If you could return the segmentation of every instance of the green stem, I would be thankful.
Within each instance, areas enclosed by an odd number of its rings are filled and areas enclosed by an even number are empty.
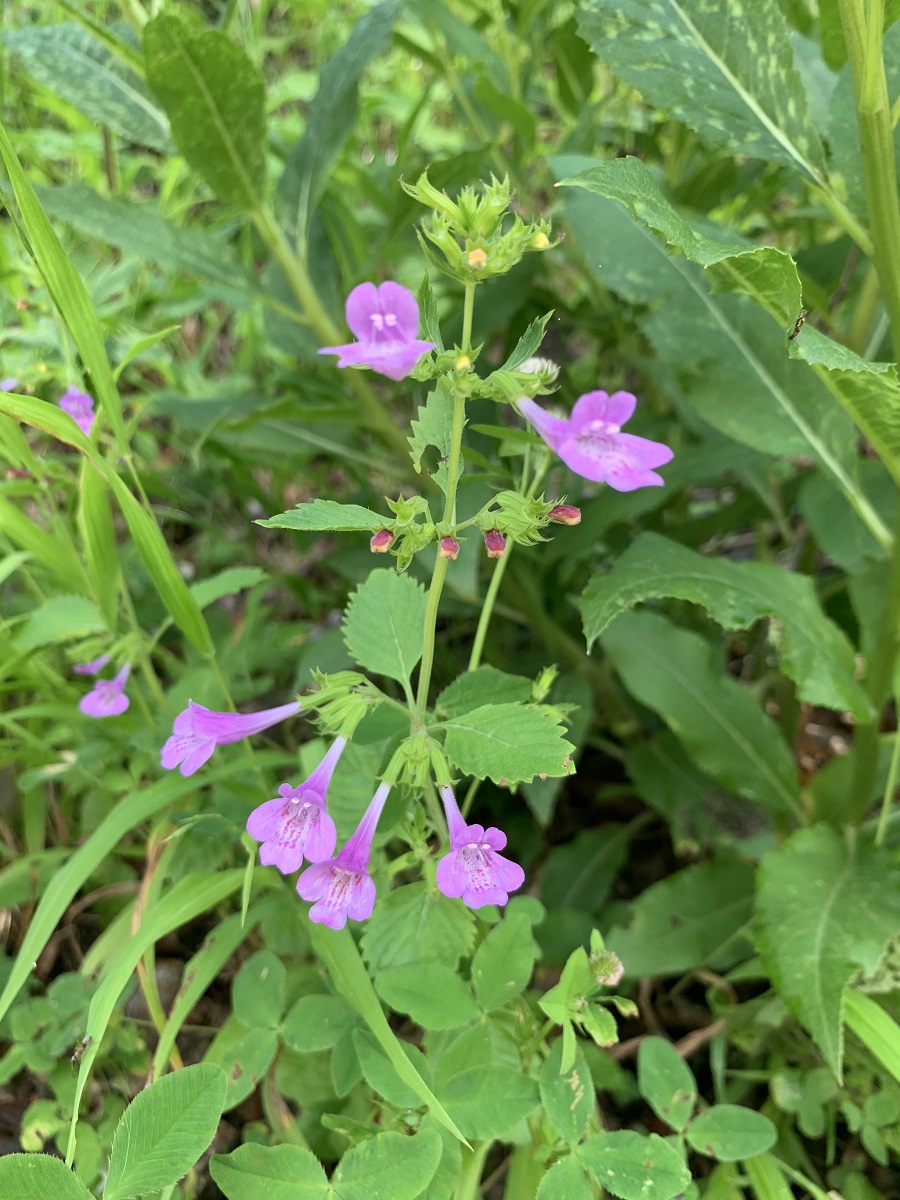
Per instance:
[[[480,1182],[485,1160],[492,1144],[489,1139],[476,1144],[471,1151],[463,1149],[462,1154],[462,1162],[454,1196],[454,1200],[478,1200],[480,1193]]]
[[[896,788],[898,773],[900,769],[900,728],[894,733],[894,739],[888,777],[884,793],[875,836],[875,846],[882,846],[886,835],[892,803]],[[895,708],[897,703],[895,696]]]
[[[323,344],[338,344],[341,335],[322,305],[305,266],[294,252],[283,232],[270,211],[262,206],[252,212],[254,223],[282,270],[311,328]],[[402,432],[391,420],[364,378],[352,369],[347,372],[348,385],[360,403],[362,423],[374,429],[395,452],[406,458],[409,451],[407,440]]]
[[[479,667],[488,629],[499,590],[514,544],[508,541],[503,557],[496,561],[492,577],[485,596],[474,639],[467,670],[472,671]]]
[[[874,262],[890,324],[895,356],[900,345],[900,203],[898,199],[890,107],[882,52],[883,32],[883,0],[870,0],[868,18],[863,0],[839,0],[840,15],[851,69],[858,119]],[[853,823],[862,820],[872,798],[877,768],[881,711],[889,693],[900,641],[900,537],[895,536],[891,559],[888,592],[881,619],[878,638],[866,674],[866,690],[875,710],[875,718],[859,727],[854,740],[855,775],[848,817]],[[900,529],[900,504],[895,530]]]

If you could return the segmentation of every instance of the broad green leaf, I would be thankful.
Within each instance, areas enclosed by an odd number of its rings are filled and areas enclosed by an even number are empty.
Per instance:
[[[305,242],[310,216],[318,206],[335,163],[356,124],[359,80],[368,64],[388,47],[394,22],[399,10],[398,0],[386,0],[365,12],[341,47],[322,70],[318,90],[308,109],[304,134],[288,160],[277,190],[278,203],[299,241]]]
[[[233,595],[268,579],[267,572],[257,567],[236,567],[226,569],[209,578],[189,586],[190,593],[201,609],[226,596]]]
[[[208,1048],[204,1057],[205,1063],[214,1065],[221,1069],[227,1081],[227,1089],[223,1107],[227,1111],[244,1102],[254,1091],[270,1070],[279,1048],[279,1037],[275,1029],[256,1026],[248,1028],[232,1016],[227,1019]]]
[[[595,1193],[590,1181],[574,1154],[555,1162],[541,1179],[536,1194],[536,1200],[593,1200]]]
[[[810,473],[802,482],[797,498],[800,513],[823,554],[851,575],[858,575],[886,557],[886,547],[875,538],[871,531],[824,476]],[[861,457],[857,467],[859,482],[887,526],[893,522],[893,512],[896,502],[896,485],[881,461]]]
[[[477,1017],[478,1011],[469,988],[454,969],[442,963],[430,963],[426,969],[416,962],[384,969],[376,976],[375,985],[380,996],[394,1009],[409,1014],[416,1023],[429,1030],[443,1030],[463,1025]]]
[[[137,1095],[125,1111],[115,1131],[104,1193],[105,1200],[123,1200],[171,1186],[184,1176],[210,1145],[217,1129],[225,1098],[226,1082],[224,1073],[216,1067],[203,1063],[189,1066],[165,1076]]]
[[[215,281],[238,293],[260,293],[259,284],[238,260],[231,247],[223,237],[200,228],[182,228],[173,224],[150,202],[137,202],[118,197],[102,196],[83,182],[55,187],[42,186],[36,189],[38,197],[48,214],[80,231],[148,262],[155,262],[170,268]]]
[[[652,1134],[648,1137],[629,1130],[598,1133],[587,1140],[577,1151],[578,1158],[588,1170],[596,1183],[621,1200],[669,1200],[686,1189],[691,1179],[682,1154],[658,1135]]]
[[[433,446],[436,451],[437,466],[432,476],[441,488],[446,492],[447,480],[447,461],[450,454],[454,398],[448,383],[441,377],[429,393],[424,404],[418,408],[418,418],[411,421],[412,436],[408,437],[413,465],[417,473],[422,472],[422,458],[428,448]]]
[[[386,518],[373,511],[358,505],[341,503],[325,499],[315,499],[286,512],[270,518],[257,521],[256,524],[271,528],[284,528],[306,531],[375,531],[385,527]]]
[[[167,118],[154,101],[140,75],[88,31],[72,22],[57,25],[31,26],[4,33],[4,47],[18,57],[29,74],[97,124],[108,129],[129,141],[149,146],[164,152],[172,150]]]
[[[887,941],[900,927],[900,894],[896,886],[896,868],[889,854],[847,832],[844,837],[829,826],[817,825],[800,831],[763,858],[758,875],[756,908],[757,926],[756,939],[765,968],[783,1001],[812,1036],[832,1070],[840,1077],[843,1052],[841,1009],[843,990],[860,967],[866,974],[874,971]]]
[[[614,927],[606,939],[608,947],[621,958],[627,976],[680,974],[701,966],[731,965],[741,957],[741,943],[735,941],[750,919],[752,904],[753,871],[738,861],[714,860],[684,869],[653,885],[643,892],[632,905],[632,919],[628,928]]]
[[[355,943],[348,930],[336,932],[311,923],[310,934],[314,949],[328,971],[337,990],[360,1015],[373,1033],[400,1077],[428,1107],[434,1117],[460,1141],[465,1141],[465,1137],[442,1104],[425,1083],[407,1058],[399,1041],[390,1026]]]
[[[40,605],[30,613],[27,622],[16,640],[18,647],[26,650],[106,631],[106,623],[94,602],[80,596],[56,596]]]
[[[324,1170],[316,1157],[310,1150],[294,1145],[265,1146],[249,1143],[226,1155],[216,1154],[210,1162],[210,1174],[228,1200],[324,1200],[331,1192]]]
[[[105,348],[105,333],[83,281],[65,253],[36,196],[34,190],[19,161],[4,128],[0,125],[0,153],[5,163],[28,237],[32,254],[53,300],[75,342],[83,363],[91,375],[92,390],[106,414],[121,449],[125,448],[127,441],[120,399],[112,374]],[[65,436],[61,439],[80,447],[88,442],[75,427],[81,442],[77,444]]]
[[[769,564],[752,562],[734,563],[724,558],[707,558],[671,540],[648,531],[634,540],[610,572],[595,575],[582,596],[581,606],[588,648],[619,613],[649,598],[673,597],[703,606],[717,623],[728,629],[746,629],[765,616],[775,619],[771,635],[786,673],[796,682],[800,697],[810,703],[848,710],[861,721],[872,718],[871,704],[855,676],[854,649],[839,628],[822,613],[811,578]]]
[[[370,1087],[391,1104],[403,1108],[418,1108],[421,1102],[419,1097],[399,1076],[393,1066],[379,1047],[372,1034],[358,1027],[352,1033],[354,1045],[363,1075]],[[431,1084],[431,1073],[427,1060],[418,1048],[407,1042],[401,1042],[403,1050],[413,1067],[427,1084]]]
[[[696,1151],[724,1162],[733,1162],[753,1157],[770,1149],[776,1141],[777,1131],[772,1121],[762,1114],[741,1106],[729,1104],[717,1104],[699,1115],[688,1125],[685,1135],[687,1141]]]
[[[186,160],[204,179],[218,197],[247,211],[257,208],[264,177],[264,155],[266,140],[265,89],[262,77],[245,52],[218,29],[197,29],[171,13],[162,13],[144,25],[143,42],[148,82],[169,116],[173,139]]]
[[[594,1085],[589,1068],[580,1050],[576,1051],[575,1061],[568,1070],[562,1072],[562,1039],[557,1039],[541,1069],[539,1084],[542,1103],[549,1119],[558,1135],[571,1145],[576,1144],[584,1136],[594,1111],[595,1098]]]
[[[493,1065],[471,1067],[452,1076],[440,1090],[440,1096],[451,1116],[467,1136],[473,1139],[502,1138],[521,1120],[530,1115],[539,1105],[538,1087],[536,1081],[508,1067]]]
[[[351,596],[345,614],[342,628],[345,644],[357,663],[374,673],[388,676],[409,686],[411,673],[421,657],[423,647],[426,595],[423,587],[407,575],[376,568]]]
[[[575,748],[563,737],[564,730],[553,712],[543,706],[505,703],[485,705],[447,721],[442,725],[446,731],[445,751],[450,762],[464,774],[510,783],[529,781],[537,774],[555,777],[570,775],[570,757]]]
[[[774,359],[771,333],[749,320],[743,329],[727,306],[708,294],[684,261],[670,257],[669,264],[693,297],[681,317],[693,326],[693,345],[714,347],[718,343],[737,353],[766,406],[760,412],[747,405],[735,405],[734,376],[720,354],[709,355],[707,375],[691,400],[705,418],[731,436],[769,454],[806,453],[815,456],[884,545],[890,535],[851,474],[846,432],[811,382],[789,372],[782,353]],[[662,235],[668,244],[708,270],[714,290],[743,292],[752,297],[783,328],[792,326],[800,307],[800,282],[795,265],[788,254],[774,248],[711,239],[693,229],[665,198],[647,168],[635,158],[627,158],[595,165],[575,177],[561,181],[622,203],[636,220]],[[894,365],[870,362],[817,331],[807,321],[798,337],[787,342],[789,359],[801,359],[812,365],[818,378],[878,450],[895,479],[900,483],[900,385]],[[691,344],[677,314],[670,313],[653,328],[666,329],[672,359]],[[693,306],[699,304],[704,326],[702,335]]]
[[[475,919],[471,910],[420,881],[394,889],[381,899],[365,926],[361,942],[362,950],[372,971],[376,974],[390,967],[411,963],[424,964],[438,961],[455,968],[460,958],[468,954],[473,944]]]
[[[339,1200],[415,1200],[428,1185],[437,1169],[441,1156],[442,1144],[440,1135],[435,1130],[425,1130],[411,1137],[394,1132],[381,1133],[352,1147],[344,1154],[332,1177],[332,1187]]]
[[[243,1024],[253,1028],[274,1028],[278,1026],[285,1004],[287,981],[285,965],[271,950],[259,950],[243,963],[232,985],[232,1010],[235,1017]]]
[[[697,1101],[697,1088],[693,1074],[671,1043],[660,1037],[650,1036],[641,1041],[638,1056],[638,1084],[641,1094],[661,1119],[673,1129],[679,1132],[683,1131],[691,1116]]]
[[[525,914],[508,914],[490,930],[477,949],[472,961],[471,977],[478,1003],[485,1013],[500,1007],[522,992],[530,980],[538,950],[533,938],[531,925]]]
[[[579,17],[579,32],[605,64],[643,94],[650,103],[664,109],[731,154],[745,154],[794,168],[819,184],[823,158],[818,136],[808,117],[806,92],[794,62],[790,31],[777,0],[754,0],[749,6],[738,0],[725,0],[712,6],[697,0],[586,0]]]
[[[10,1153],[0,1158],[0,1192],[5,1200],[91,1200],[92,1194],[59,1158],[44,1154],[28,1153]]]
[[[303,995],[291,1006],[281,1023],[281,1036],[286,1044],[299,1053],[309,1053],[332,1048],[356,1022],[356,1013],[342,997],[324,994]]]
[[[525,702],[532,696],[532,682],[525,677],[507,674],[490,665],[484,665],[460,675],[439,694],[435,707],[437,712],[452,718],[469,712],[486,704]]]
[[[699,635],[676,628],[654,612],[623,612],[602,636],[603,645],[626,686],[639,701],[658,712],[677,735],[696,765],[739,795],[777,811],[796,811],[798,786],[792,755],[777,729],[748,692],[722,670],[718,652]]]
[[[541,873],[540,882],[540,898],[549,911],[560,909],[580,909],[596,914],[605,903],[619,870],[627,857],[630,839],[628,831],[622,826],[582,830],[572,841],[553,847]]]

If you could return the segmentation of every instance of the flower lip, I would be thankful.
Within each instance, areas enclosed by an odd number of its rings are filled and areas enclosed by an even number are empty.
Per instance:
[[[79,704],[80,711],[86,715],[97,719],[121,715],[130,707],[130,701],[124,690],[131,671],[131,664],[125,664],[112,680],[97,680],[90,692],[83,696]]]

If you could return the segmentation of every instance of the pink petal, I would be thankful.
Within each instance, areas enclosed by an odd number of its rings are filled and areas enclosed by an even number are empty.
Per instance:
[[[392,281],[387,281],[378,288],[378,302],[381,313],[386,316],[393,313],[397,320],[396,327],[403,341],[412,341],[417,337],[419,329],[419,308],[414,294],[408,289]]]
[[[636,467],[645,468],[654,468],[668,463],[673,457],[673,451],[667,445],[634,435],[623,433],[616,436],[622,452]]]
[[[325,810],[319,810],[317,814],[313,813],[310,819],[304,850],[307,858],[314,864],[325,862],[331,858],[335,850],[337,834],[335,824],[330,815]]]
[[[265,802],[253,810],[249,816],[246,824],[247,832],[256,840],[262,842],[277,838],[282,822],[282,815],[285,802],[281,799],[274,799]]]
[[[571,425],[570,421],[547,413],[534,401],[526,397],[520,397],[516,402],[518,409],[527,418],[550,448],[559,453],[559,446],[565,438],[571,436]]]
[[[621,427],[631,418],[636,406],[636,397],[631,393],[619,391],[610,396],[605,391],[600,390],[583,394],[576,402],[572,411],[571,418],[573,430],[598,420]]]
[[[360,921],[368,918],[371,914],[374,906],[376,895],[376,889],[373,881],[367,873],[360,873],[350,885],[347,901],[347,914],[354,920]]]
[[[262,865],[274,865],[284,875],[292,874],[300,868],[303,862],[303,852],[301,847],[297,844],[273,840],[264,842],[260,849],[260,861]]]
[[[436,873],[436,880],[439,890],[446,896],[453,898],[462,896],[468,886],[468,875],[463,864],[460,853],[456,851],[451,851],[440,860]]]
[[[345,306],[345,312],[347,324],[356,337],[363,341],[367,341],[371,338],[372,330],[371,315],[380,314],[379,299],[379,291],[373,283],[365,282],[355,287],[348,295]],[[340,348],[332,348],[332,352]]]
[[[520,865],[495,852],[491,857],[492,872],[495,883],[507,892],[515,891],[522,886],[525,880],[525,873]]]
[[[494,882],[483,887],[477,888],[467,888],[462,897],[465,904],[469,907],[475,909],[492,904],[501,906],[507,903],[509,894]]]
[[[500,851],[504,849],[507,843],[507,837],[503,831],[495,827],[489,827],[478,840],[490,846],[493,851]]]
[[[296,890],[301,898],[308,901],[314,901],[319,900],[329,887],[333,874],[333,864],[329,862],[322,862],[309,866],[299,877],[296,884]]]
[[[180,772],[183,777],[188,777],[194,773],[207,762],[214,752],[216,745],[215,741],[208,739],[190,741],[186,754],[180,766]]]
[[[321,354],[336,354],[340,357],[336,365],[340,368],[358,365],[368,365],[370,348],[369,343],[359,342],[354,342],[347,344],[320,348],[316,353]]]
[[[309,912],[309,916],[312,921],[326,925],[335,930],[340,930],[345,927],[347,920],[347,912],[343,909],[334,909],[328,906],[323,898],[313,905]]]

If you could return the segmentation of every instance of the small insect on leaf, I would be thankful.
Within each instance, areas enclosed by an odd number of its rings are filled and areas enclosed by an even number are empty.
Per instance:
[[[806,319],[808,310],[804,308],[801,308],[793,327],[788,334],[788,341],[795,339],[798,335]]]
[[[77,1067],[85,1051],[92,1041],[91,1035],[86,1035],[76,1047],[74,1052],[71,1057],[71,1063],[73,1068]]]

